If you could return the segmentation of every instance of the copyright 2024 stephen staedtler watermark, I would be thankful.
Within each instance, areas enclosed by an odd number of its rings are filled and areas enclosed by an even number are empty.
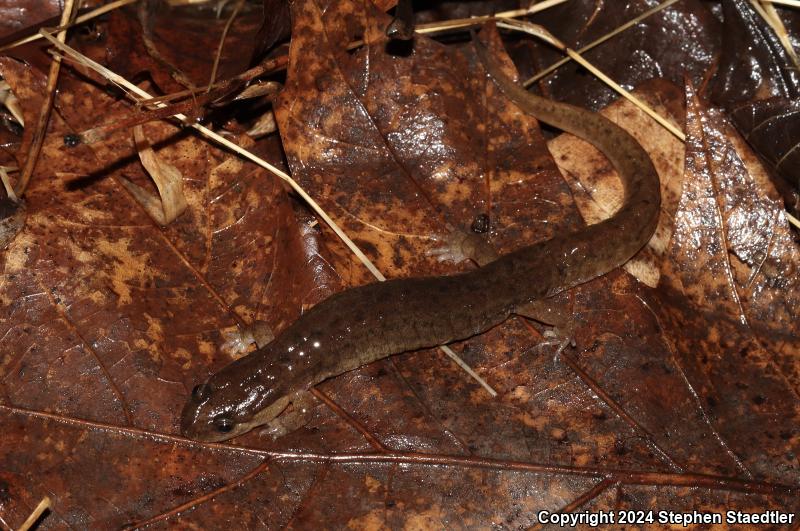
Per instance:
[[[721,512],[703,512],[699,511],[683,512],[667,510],[605,510],[562,513],[542,510],[537,513],[538,524],[553,524],[563,527],[573,527],[579,525],[594,527],[600,527],[606,525],[625,525],[636,526],[648,524],[660,524],[688,526],[706,524],[730,524],[771,525],[781,524],[788,525],[793,524],[796,519],[795,513],[776,510],[767,510],[759,512],[748,512],[732,510]]]

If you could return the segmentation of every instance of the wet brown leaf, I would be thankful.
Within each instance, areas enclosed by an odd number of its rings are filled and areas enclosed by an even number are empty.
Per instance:
[[[261,25],[255,38],[255,46],[253,54],[253,62],[257,61],[277,43],[288,38],[290,34],[291,22],[289,14],[289,2],[286,0],[263,0],[262,5],[262,20]]]
[[[779,96],[745,103],[731,110],[731,116],[738,129],[753,147],[785,178],[796,186],[800,183],[800,150],[798,146],[800,127],[800,101]]]
[[[663,265],[663,326],[683,331],[672,339],[676,358],[680,360],[687,383],[694,389],[703,413],[716,431],[724,451],[744,476],[769,477],[781,482],[797,483],[798,414],[798,337],[795,319],[800,303],[797,291],[799,255],[796,242],[790,230],[777,195],[757,159],[718,114],[704,108],[690,90],[688,104],[687,174],[669,253]]]
[[[50,0],[0,0],[0,47],[37,31],[42,26],[55,27],[59,24],[63,2]],[[2,53],[13,57],[30,62],[46,72],[49,59],[42,49],[41,42],[10,49]]]
[[[576,347],[556,357],[537,326],[519,317],[453,348],[500,392],[495,400],[434,349],[402,354],[324,382],[304,427],[274,442],[257,430],[224,445],[201,444],[176,437],[178,412],[192,385],[237,355],[222,349],[236,325],[268,324],[278,332],[328,294],[370,280],[339,242],[289,198],[277,180],[185,131],[159,121],[143,127],[159,156],[181,171],[188,209],[167,228],[156,225],[119,183],[122,177],[154,191],[137,160],[130,132],[122,131],[91,147],[64,148],[62,137],[129,114],[129,106],[67,71],[31,189],[26,227],[0,257],[0,423],[0,519],[15,528],[46,494],[55,502],[42,527],[111,528],[150,524],[154,527],[251,528],[425,528],[528,527],[541,509],[579,511],[634,509],[726,511],[798,510],[798,476],[797,249],[765,174],[741,140],[691,95],[688,102],[686,171],[682,173],[683,147],[629,104],[616,103],[604,112],[640,139],[659,169],[665,200],[658,236],[637,258],[646,285],[620,269],[561,297],[574,316]],[[349,233],[388,277],[456,271],[426,255],[451,228],[469,229],[477,217],[489,216],[489,239],[504,252],[570,230],[615,208],[614,171],[586,144],[564,136],[551,142],[554,161],[533,118],[520,114],[482,73],[469,45],[448,46],[417,36],[411,54],[390,54],[382,30],[390,18],[362,3],[295,1],[289,72],[275,113],[291,173]],[[41,99],[41,76],[23,64],[3,58],[0,72],[19,98],[26,117],[35,116]],[[641,86],[638,95],[678,124],[684,123],[683,92],[662,80]],[[515,75],[496,33],[483,32],[493,54]],[[240,136],[237,142],[279,160],[274,145]],[[363,35],[366,46],[347,52],[347,42]]]
[[[784,183],[779,183],[787,203],[796,209],[798,204],[797,187],[800,162],[794,148],[797,143],[797,98],[800,93],[800,78],[796,65],[773,30],[748,2],[741,0],[724,0],[722,4],[724,17],[723,52],[711,86],[710,94],[714,101],[728,110],[736,126],[751,145],[782,176],[791,184],[788,190]]]
[[[177,92],[187,88],[186,83],[203,88],[209,83],[212,67],[223,31],[236,2],[230,2],[217,16],[216,5],[211,3],[201,9],[185,6],[170,7],[167,2],[150,2],[148,10],[141,6],[139,11],[133,6],[112,12],[99,37],[82,39],[82,51],[127,78],[137,80],[147,73],[164,93]],[[216,80],[226,79],[247,69],[256,44],[255,38],[263,18],[261,8],[245,2],[245,7],[238,13],[225,37]],[[142,24],[148,28],[145,39]]]
[[[711,96],[716,103],[730,108],[738,103],[775,96],[795,98],[800,94],[800,75],[784,47],[767,22],[758,14],[750,3],[744,0],[722,0],[724,21],[722,30],[723,40],[719,63],[712,87]]]
[[[4,38],[8,35],[51,18],[56,17],[60,14],[60,3],[56,1],[42,0],[2,0],[0,3],[0,39]]]
[[[176,412],[191,386],[230,359],[217,348],[224,342],[223,329],[237,322],[264,320],[274,324],[295,319],[302,302],[316,303],[319,297],[311,287],[325,282],[327,265],[314,240],[316,235],[299,224],[282,186],[271,176],[161,122],[145,127],[160,156],[181,171],[189,210],[166,229],[159,228],[117,181],[124,176],[144,187],[153,187],[136,158],[132,137],[124,131],[99,145],[66,149],[63,134],[129,112],[128,105],[109,97],[81,80],[65,80],[49,135],[27,196],[28,216],[25,228],[3,254],[1,301],[3,424],[15,433],[3,438],[2,467],[11,493],[16,492],[18,478],[29,477],[37,453],[54,468],[51,480],[35,472],[34,498],[43,490],[58,493],[52,520],[77,525],[92,521],[103,527],[117,527],[138,517],[155,485],[143,470],[136,472],[144,499],[113,484],[139,444],[136,435],[120,435],[123,425],[168,433],[176,432]],[[25,113],[36,111],[41,95],[39,74],[19,63],[3,59],[2,75],[20,98]],[[46,412],[58,420],[73,418],[106,424],[110,429],[91,450],[81,442],[93,429],[63,427],[70,435],[51,434],[49,424],[27,425],[35,412]],[[19,442],[33,439],[57,446],[27,455],[6,453],[23,449]],[[68,502],[61,495],[94,482],[94,488],[108,492],[98,506],[92,489]],[[20,433],[5,421],[22,409],[30,412],[19,417],[25,425]],[[113,450],[103,441],[110,433],[120,437],[122,450]],[[165,471],[178,464],[155,461],[152,470]],[[15,510],[2,516],[15,525],[21,522]],[[111,468],[86,470],[93,461],[102,461]],[[92,453],[105,446],[102,460]],[[171,506],[179,493],[163,500]],[[146,455],[157,450],[140,447]]]
[[[685,75],[700,83],[719,52],[720,25],[709,9],[708,2],[681,1],[653,15],[586,54],[586,58],[621,85],[629,89],[650,78],[662,78],[681,85]],[[535,15],[534,20],[548,28],[553,34],[575,50],[601,37],[661,2],[654,0],[635,0],[623,2],[600,2],[593,0],[572,0]],[[576,63],[571,62],[543,80],[539,86],[549,97],[598,110],[618,97],[614,91],[592,76]],[[529,75],[548,67],[564,56],[548,46],[538,42],[518,49],[515,54],[523,65],[532,64]]]
[[[370,12],[362,23],[369,26],[366,51],[351,56],[337,40],[320,39],[336,21],[324,21],[314,3],[297,3],[287,84],[275,113],[294,177],[315,197],[320,197],[327,212],[334,216],[380,268],[399,276],[451,269],[426,256],[452,228],[468,230],[476,217],[487,213],[500,245],[515,246],[571,227],[564,214],[568,199],[566,187],[558,175],[532,119],[523,116],[497,95],[491,94],[492,114],[503,113],[501,123],[486,121],[482,102],[486,88],[483,77],[464,74],[474,69],[474,58],[425,38],[417,40],[412,56],[388,55],[382,29],[385,17]],[[532,235],[532,227],[512,222],[513,217],[526,210],[536,211],[546,232]]]

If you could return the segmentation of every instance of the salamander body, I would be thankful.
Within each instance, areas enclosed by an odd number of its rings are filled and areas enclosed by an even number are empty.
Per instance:
[[[366,285],[340,292],[316,305],[265,347],[233,362],[196,387],[182,413],[181,428],[184,436],[203,441],[223,441],[271,421],[300,393],[325,380],[396,353],[444,344],[472,336],[497,325],[523,306],[595,278],[623,264],[645,245],[655,230],[660,207],[659,179],[647,153],[628,133],[597,113],[532,95],[506,76],[479,43],[475,47],[490,77],[514,103],[540,120],[591,142],[604,153],[617,170],[624,185],[625,199],[622,208],[608,220],[517,250],[473,271],[447,276],[407,278]]]

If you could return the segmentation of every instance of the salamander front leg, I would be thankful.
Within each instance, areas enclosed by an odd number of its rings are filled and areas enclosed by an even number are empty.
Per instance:
[[[478,234],[465,232],[459,230],[455,230],[445,236],[438,238],[444,245],[430,250],[425,254],[435,257],[441,262],[447,261],[456,263],[460,263],[469,260],[482,267],[498,259],[499,255],[493,246],[483,237]]]
[[[555,355],[556,359],[567,346],[574,347],[573,324],[572,312],[561,296],[532,301],[516,309],[514,313],[552,327],[544,332],[546,345],[559,345]],[[441,239],[446,244],[428,252],[428,256],[435,256],[441,261],[451,261],[457,263],[469,260],[482,267],[498,259],[499,255],[493,246],[479,234],[455,230]]]
[[[263,321],[258,320],[246,327],[234,326],[221,331],[226,340],[222,346],[222,351],[227,354],[235,358],[239,357],[258,348],[262,348],[272,341],[274,337],[271,329],[267,323]]]
[[[317,401],[309,391],[300,391],[295,394],[291,401],[291,405],[278,416],[267,423],[265,429],[261,431],[261,434],[270,436],[274,440],[299,429],[309,422],[309,417],[308,412],[317,405]]]

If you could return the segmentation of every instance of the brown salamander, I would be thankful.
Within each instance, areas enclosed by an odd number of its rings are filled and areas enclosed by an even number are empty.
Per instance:
[[[196,386],[182,412],[181,429],[186,437],[209,442],[229,439],[273,420],[292,402],[311,387],[327,379],[397,353],[445,344],[484,332],[531,303],[590,280],[622,265],[644,246],[656,228],[660,206],[659,178],[647,153],[628,133],[599,114],[533,95],[509,79],[489,57],[483,45],[476,43],[477,52],[492,80],[519,107],[544,122],[589,141],[604,153],[619,173],[625,192],[624,205],[611,218],[583,229],[517,250],[475,270],[455,275],[399,279],[365,285],[337,293],[310,309],[268,345],[230,364],[209,378],[206,383]]]

